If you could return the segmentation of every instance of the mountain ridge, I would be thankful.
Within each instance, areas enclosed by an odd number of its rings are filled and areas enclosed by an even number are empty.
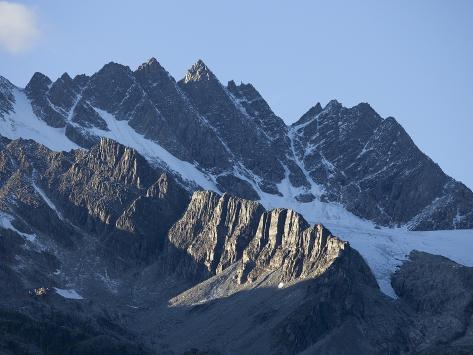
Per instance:
[[[285,207],[284,200],[302,204],[311,204],[317,201],[339,204],[357,216],[383,226],[405,226],[411,229],[424,230],[473,228],[473,193],[466,187],[448,176],[417,147],[399,123],[392,117],[382,118],[365,102],[347,109],[334,99],[324,107],[317,104],[292,125],[288,125],[272,111],[269,105],[251,84],[236,85],[232,80],[224,87],[203,61],[197,61],[182,80],[176,81],[154,57],[133,70],[126,66],[111,61],[92,76],[78,75],[72,79],[66,72],[54,82],[40,73],[35,73],[24,91],[7,85],[4,78],[1,85],[0,112],[4,117],[3,131],[11,138],[22,137],[15,125],[30,125],[8,117],[15,109],[12,91],[24,92],[34,115],[28,119],[44,121],[48,129],[65,130],[65,140],[84,148],[90,148],[102,137],[108,137],[135,148],[159,165],[167,166],[170,173],[203,188],[261,201],[268,207]],[[148,144],[161,147],[149,151]]]

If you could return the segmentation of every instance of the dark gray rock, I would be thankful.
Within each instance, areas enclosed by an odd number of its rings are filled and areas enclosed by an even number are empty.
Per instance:
[[[395,291],[414,313],[415,328],[419,330],[423,336],[422,342],[417,346],[417,351],[423,354],[436,353],[454,353],[468,350],[473,352],[473,269],[453,262],[445,257],[428,254],[423,252],[413,251],[409,256],[409,260],[393,275],[392,284]]]
[[[317,105],[303,116],[292,128],[296,150],[305,167],[313,178],[324,186],[326,199],[343,203],[350,212],[383,225],[391,225],[408,224],[411,229],[436,229],[471,228],[472,221],[470,213],[473,202],[471,192],[463,186],[450,178],[430,159],[417,148],[409,136],[394,118],[390,117],[383,119],[367,104],[360,104],[349,109],[345,108],[336,101],[331,101],[322,111]]]
[[[218,188],[231,194],[237,196],[247,199],[254,200],[259,200],[259,195],[254,189],[249,182],[236,177],[232,175],[221,175],[216,178]]]
[[[15,99],[13,93],[14,86],[6,79],[0,76],[0,118],[9,113],[13,111],[14,107]]]
[[[36,116],[45,121],[49,125],[56,128],[64,127],[66,123],[65,120],[65,112],[59,108],[53,107],[48,96],[48,92],[52,84],[52,81],[42,73],[36,72],[27,85],[25,89],[27,96],[31,102],[33,110]]]
[[[285,177],[284,168],[272,150],[272,142],[266,135],[244,111],[238,107],[228,90],[223,86],[205,64],[200,60],[193,65],[184,78],[179,82],[179,86],[185,91],[200,114],[215,128],[216,132],[226,144],[237,159],[252,172],[261,177],[270,185],[280,181]],[[264,185],[260,185],[263,191],[270,190]]]

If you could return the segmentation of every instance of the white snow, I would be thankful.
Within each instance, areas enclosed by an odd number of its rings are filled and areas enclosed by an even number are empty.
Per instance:
[[[90,129],[91,132],[100,136],[110,138],[122,144],[135,149],[146,158],[151,161],[160,160],[166,164],[169,169],[179,174],[184,179],[194,182],[206,190],[219,191],[214,182],[191,163],[180,160],[163,148],[157,143],[145,138],[128,125],[128,121],[118,120],[108,112],[102,110],[96,109],[107,124],[109,131],[104,131],[97,128]]]
[[[67,299],[71,299],[80,300],[84,298],[73,289],[66,289],[54,288],[57,294]]]
[[[33,112],[30,102],[23,91],[15,87],[12,91],[15,98],[14,112],[10,113],[3,118],[0,118],[0,129],[1,135],[10,139],[16,139],[21,138],[28,139],[32,139],[55,151],[68,151],[79,147],[66,137],[64,128],[54,128],[49,126],[43,121],[38,118]]]

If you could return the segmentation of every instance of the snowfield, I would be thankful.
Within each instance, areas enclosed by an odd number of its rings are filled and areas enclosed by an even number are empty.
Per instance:
[[[413,249],[441,255],[467,266],[473,266],[473,230],[458,230],[423,232],[415,232],[402,228],[393,229],[385,228],[377,229],[373,223],[359,218],[349,212],[342,206],[336,203],[323,203],[318,200],[308,203],[298,202],[294,197],[305,191],[292,187],[287,177],[277,186],[283,197],[265,193],[260,190],[253,180],[247,178],[248,171],[234,171],[235,175],[249,182],[261,196],[261,202],[266,209],[279,208],[288,208],[301,213],[309,223],[322,223],[335,235],[349,242],[364,258],[371,268],[383,292],[392,298],[396,296],[390,284],[390,276]],[[203,189],[220,192],[216,186],[215,177],[206,174],[190,163],[178,159],[154,141],[145,138],[128,125],[127,121],[117,120],[110,113],[95,109],[108,124],[109,132],[94,128],[88,131],[99,136],[111,138],[122,144],[135,149],[152,163],[166,168],[178,174],[184,179],[195,183]],[[31,105],[22,89],[14,88],[15,111],[0,120],[0,134],[11,139],[33,139],[55,151],[68,151],[79,147],[64,135],[64,129],[52,128],[34,115]],[[83,299],[75,290],[55,289],[57,293],[66,298]],[[0,227],[15,230],[11,223],[11,216],[1,213],[0,218]],[[36,190],[52,210],[56,210],[53,204],[36,185]],[[322,187],[312,182],[311,191],[315,196],[321,196]],[[34,239],[33,235],[21,234],[28,239]],[[307,174],[301,162],[297,162],[299,166]]]
[[[37,118],[32,109],[30,102],[23,90],[14,87],[12,91],[15,99],[14,111],[2,119],[0,116],[0,134],[5,137],[11,139],[16,139],[20,138],[27,139],[31,139],[55,151],[69,151],[80,147],[65,137],[65,128],[54,128],[49,126],[44,121]]]

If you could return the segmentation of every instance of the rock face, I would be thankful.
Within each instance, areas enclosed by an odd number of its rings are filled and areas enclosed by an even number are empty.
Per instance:
[[[170,246],[186,253],[194,260],[190,265],[195,269],[183,270],[184,274],[191,275],[197,272],[197,277],[213,275],[223,270],[241,258],[245,249],[256,231],[260,218],[264,212],[264,208],[256,202],[233,197],[227,194],[220,196],[212,192],[203,191],[194,193],[190,202],[182,218],[173,225],[169,232],[169,237]],[[188,266],[184,265],[178,268]]]
[[[66,73],[53,82],[42,73],[35,73],[23,91],[35,117],[27,123],[22,122],[19,126],[33,125],[32,130],[40,135],[35,120],[40,120],[48,126],[63,130],[67,139],[88,150],[100,141],[100,137],[111,137],[126,145],[132,145],[151,161],[179,179],[187,181],[189,189],[203,188],[263,202],[279,197],[298,203],[339,203],[355,215],[385,226],[405,226],[411,229],[422,230],[473,228],[473,193],[465,186],[449,177],[430,159],[418,149],[405,131],[393,117],[381,118],[366,102],[347,109],[335,100],[323,107],[318,103],[291,126],[287,126],[273,111],[253,85],[230,81],[227,86],[222,85],[206,64],[200,60],[191,67],[182,80],[176,81],[154,57],[133,71],[129,67],[111,62],[91,76],[81,75],[72,78]],[[10,131],[8,137],[32,137],[21,129],[15,129],[15,121],[9,118],[16,111],[24,113],[24,102],[15,103],[14,86],[2,77],[0,83],[0,117],[8,122],[1,127]],[[180,169],[182,162],[189,164],[196,170]],[[203,174],[205,181],[204,185],[198,175]],[[157,151],[146,146],[160,146]]]
[[[242,262],[243,264],[239,272],[239,281],[242,282],[255,280],[268,271],[277,268],[281,268],[282,276],[281,282],[287,282],[299,278],[316,277],[324,272],[343,251],[347,244],[332,236],[329,231],[320,225],[310,227],[300,215],[290,210],[278,209],[264,214],[260,220],[256,234],[243,254]]]
[[[101,248],[113,248],[126,259],[135,262],[144,262],[156,256],[163,247],[167,230],[183,211],[187,202],[187,193],[172,179],[151,167],[145,159],[133,150],[110,140],[103,139],[89,151],[78,150],[70,153],[55,153],[31,141],[14,141],[6,145],[0,154],[1,169],[0,180],[0,202],[1,210],[25,222],[34,228],[67,245],[73,245],[78,234],[70,224],[80,225],[84,233],[93,234],[100,238]]]
[[[323,184],[326,192],[322,198],[343,203],[350,212],[384,225],[398,225],[407,224],[410,228],[423,230],[461,228],[471,228],[471,192],[462,184],[445,175],[440,167],[418,149],[405,131],[393,117],[382,119],[368,104],[363,103],[349,109],[332,100],[323,110],[319,105],[308,111],[299,121],[292,125],[291,132],[298,156],[314,180]]]
[[[12,92],[13,88],[13,84],[12,84],[6,79],[0,76],[0,118],[12,111],[14,106],[15,101]]]
[[[317,276],[325,271],[344,249],[347,244],[334,237],[321,225],[311,227],[301,216],[293,211],[284,209],[276,209],[268,212],[258,203],[226,195],[220,196],[212,192],[203,191],[194,193],[190,203],[182,218],[174,224],[169,233],[170,250],[176,249],[185,253],[192,259],[193,263],[173,267],[183,271],[185,275],[197,277],[208,277],[222,272],[237,261],[241,261],[237,274],[239,284],[252,282],[274,269],[280,269],[282,273],[281,282]]]
[[[446,258],[415,251],[410,254],[410,260],[393,276],[392,285],[396,292],[415,313],[414,326],[422,333],[424,340],[418,348],[421,354],[440,354],[471,353],[473,349],[473,269],[459,265]]]
[[[310,226],[299,213],[286,209],[265,210],[259,203],[230,195],[198,190],[190,196],[184,184],[153,166],[136,151],[108,139],[102,139],[88,150],[54,152],[31,140],[11,140],[2,138],[0,144],[0,280],[5,287],[0,288],[0,327],[4,330],[0,342],[1,353],[120,353],[124,354],[171,353],[255,353],[288,354],[302,353],[351,354],[470,353],[473,348],[472,325],[473,270],[441,257],[414,251],[393,277],[392,285],[398,296],[395,301],[381,292],[371,271],[359,253],[321,225]]]

